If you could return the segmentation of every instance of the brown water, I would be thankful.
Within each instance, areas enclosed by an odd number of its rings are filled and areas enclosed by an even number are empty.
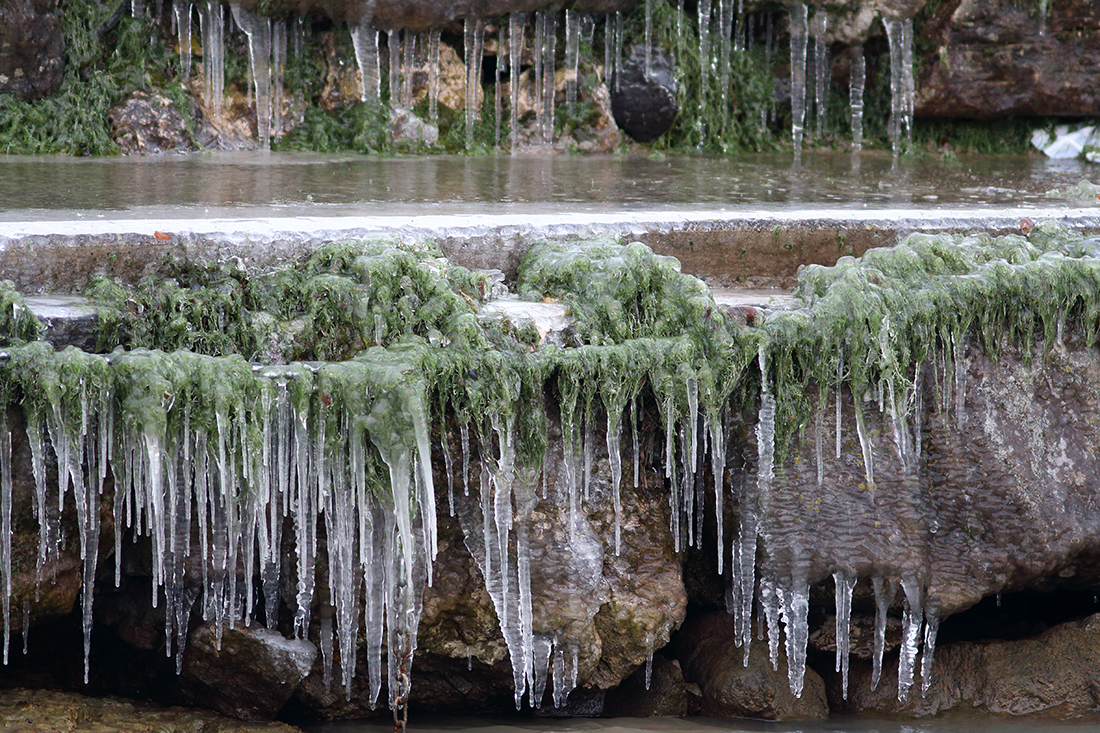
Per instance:
[[[387,158],[302,154],[231,153],[111,158],[28,157],[0,156],[0,222],[105,214],[115,217],[163,216],[188,210],[225,215],[340,215],[440,213],[553,211],[655,210],[701,206],[781,208],[793,204],[877,207],[1078,206],[1082,203],[1048,198],[1045,193],[1100,174],[1086,163],[1031,157],[977,157],[947,162],[934,157],[894,160],[887,154],[805,154],[800,166],[793,165],[790,156],[760,155],[733,157],[671,155],[423,157]]]

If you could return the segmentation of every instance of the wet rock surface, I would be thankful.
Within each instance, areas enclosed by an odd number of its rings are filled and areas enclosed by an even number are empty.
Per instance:
[[[834,683],[830,689],[831,697],[839,708],[848,712],[870,712],[921,717],[953,712],[978,712],[997,715],[1030,716],[1069,719],[1095,716],[1100,682],[1100,616],[1094,615],[1082,620],[1060,625],[1035,638],[1011,641],[991,640],[948,644],[936,649],[929,689],[925,691],[915,690],[908,702],[900,703],[896,695],[896,672],[886,672],[877,691],[871,691],[868,664],[853,667],[853,684],[846,702],[840,700]]]
[[[270,720],[274,718],[312,667],[318,652],[315,644],[304,640],[289,640],[278,632],[253,623],[246,627],[236,626],[219,630],[215,624],[205,624],[191,632],[182,672],[184,696],[194,704],[247,720]]]
[[[195,146],[185,128],[182,116],[171,100],[161,93],[139,90],[110,110],[108,120],[112,137],[123,154],[153,154],[194,150]]]
[[[6,0],[0,11],[0,92],[10,92],[27,101],[38,99],[54,92],[60,87],[64,70],[62,24],[62,3],[58,0]]]
[[[1085,117],[1094,115],[1100,104],[1100,83],[1094,71],[1100,63],[1100,18],[1095,3],[1084,0],[1050,3],[1047,18],[1038,18],[1034,6],[1024,6],[1005,0],[990,2],[954,0],[938,4],[933,21],[925,29],[923,42],[933,47],[922,67],[917,87],[916,114],[931,117],[986,118],[1008,115]]]
[[[791,720],[822,720],[829,716],[824,683],[816,672],[807,670],[802,697],[795,697],[788,688],[786,654],[780,653],[778,669],[773,669],[768,658],[767,644],[752,644],[748,665],[744,664],[744,651],[736,646],[732,618],[724,612],[715,612],[690,619],[678,633],[671,646],[683,669],[684,679],[697,684],[701,693],[699,713],[706,716],[722,718],[743,717],[780,721]]]
[[[300,729],[280,723],[248,724],[208,712],[175,707],[168,708],[115,698],[96,698],[68,692],[16,688],[0,691],[0,729],[25,733],[80,733],[85,731],[99,733],[191,733],[195,731],[214,733],[293,733]]]

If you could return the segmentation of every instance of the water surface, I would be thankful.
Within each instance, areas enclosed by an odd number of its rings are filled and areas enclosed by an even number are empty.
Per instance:
[[[874,208],[913,206],[921,208],[1043,206],[1068,206],[1068,202],[1049,199],[1046,192],[1076,183],[1090,174],[1088,163],[1032,157],[965,157],[956,162],[932,158],[895,160],[888,154],[806,153],[798,166],[789,155],[704,156],[700,155],[637,155],[571,156],[565,155],[388,157],[241,152],[231,153],[93,158],[0,156],[0,221],[44,220],[107,216],[113,219],[182,216],[355,216],[401,214],[525,213],[680,210],[702,207],[783,209],[795,205],[835,205]]]

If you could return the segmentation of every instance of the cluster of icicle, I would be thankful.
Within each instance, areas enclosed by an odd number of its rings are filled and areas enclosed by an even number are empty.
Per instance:
[[[327,535],[329,604],[334,608],[342,680],[350,696],[359,633],[365,635],[372,705],[380,693],[382,646],[389,650],[388,688],[391,703],[406,696],[423,589],[429,581],[436,548],[435,511],[424,381],[408,364],[379,350],[339,364],[254,367],[239,359],[214,358],[185,352],[118,352],[110,356],[90,355],[70,347],[55,358],[49,345],[39,342],[7,350],[6,371],[28,390],[42,390],[41,402],[28,404],[26,422],[36,493],[34,509],[40,524],[37,582],[43,582],[62,546],[59,511],[70,492],[76,505],[84,567],[82,599],[87,680],[101,500],[109,467],[114,480],[115,583],[120,581],[123,533],[127,527],[151,537],[154,575],[153,606],[166,602],[166,649],[180,669],[191,609],[199,593],[185,584],[185,563],[196,551],[202,563],[202,618],[216,625],[219,643],[223,627],[250,619],[260,598],[269,627],[276,625],[286,517],[293,521],[298,600],[294,625],[298,637],[306,637],[313,611],[319,524]],[[12,576],[12,424],[0,425],[1,535],[5,662],[8,654]],[[321,620],[320,636],[326,679],[333,666],[332,618]],[[47,480],[46,446],[52,446],[60,475],[55,495]],[[386,467],[368,465],[379,455]],[[238,567],[243,567],[243,587],[238,584]]]
[[[892,250],[874,250],[830,268],[806,267],[799,276],[804,310],[773,314],[759,328],[738,327],[725,319],[706,286],[638,243],[545,243],[531,247],[519,272],[520,293],[566,300],[587,343],[572,348],[505,349],[480,340],[474,305],[456,315],[453,336],[467,326],[479,347],[463,351],[428,338],[368,349],[349,361],[262,366],[231,358],[137,350],[97,356],[36,342],[5,350],[2,401],[23,406],[35,486],[34,510],[39,523],[38,582],[46,581],[64,542],[59,515],[72,493],[84,566],[83,617],[88,651],[102,497],[112,476],[117,583],[126,528],[151,538],[155,605],[165,601],[167,646],[179,665],[192,607],[202,593],[201,615],[220,629],[263,610],[270,626],[277,619],[284,545],[294,546],[295,633],[320,640],[326,677],[338,665],[350,695],[359,637],[364,639],[372,702],[380,695],[384,648],[391,707],[406,700],[424,587],[430,584],[437,543],[430,425],[453,413],[461,446],[454,451],[445,428],[439,432],[450,500],[497,612],[513,666],[516,701],[539,705],[550,681],[559,706],[578,682],[578,647],[563,634],[536,631],[530,545],[535,504],[555,500],[571,531],[584,511],[598,458],[608,458],[616,524],[608,545],[621,550],[619,490],[628,461],[639,486],[641,407],[652,403],[664,434],[663,464],[675,550],[701,545],[705,473],[713,475],[719,569],[730,560],[729,608],[747,664],[754,618],[766,628],[772,664],[784,643],[791,692],[801,694],[806,663],[810,585],[832,573],[836,592],[837,667],[846,683],[852,593],[860,575],[870,580],[877,605],[873,685],[881,674],[888,612],[901,588],[903,634],[898,667],[898,697],[909,696],[920,655],[922,685],[929,685],[940,610],[926,588],[926,547],[901,548],[919,565],[895,564],[889,529],[830,526],[827,512],[862,511],[862,506],[807,509],[805,485],[788,485],[782,469],[791,441],[808,439],[817,462],[816,498],[827,502],[825,414],[835,413],[835,453],[840,459],[843,404],[852,404],[858,450],[862,457],[869,517],[876,505],[876,460],[891,460],[904,481],[915,480],[920,461],[924,386],[963,424],[967,333],[1021,330],[1021,343],[1033,344],[1036,322],[1017,326],[1014,307],[1036,314],[1048,339],[1060,338],[1069,302],[1082,308],[1089,328],[1100,322],[1100,271],[1096,241],[1063,243],[1039,226],[1028,240],[913,236]],[[7,655],[12,600],[13,424],[0,424],[0,570]],[[756,463],[738,478],[726,457],[732,413],[756,403]],[[557,374],[562,465],[547,465],[546,381]],[[328,599],[313,599],[321,522],[328,545]],[[726,546],[721,509],[732,484],[740,515],[737,537]],[[790,391],[821,385],[806,415],[791,415]],[[577,573],[597,567],[602,547],[574,547]],[[202,589],[186,584],[185,561],[198,555]],[[455,370],[464,376],[441,398],[434,381]],[[884,439],[874,433],[864,405],[877,403]],[[318,601],[332,605],[315,634],[310,624]],[[58,486],[47,480],[49,449],[58,466]],[[932,507],[916,506],[919,516],[935,522]],[[553,469],[557,500],[545,486]],[[441,279],[434,264],[424,277]],[[843,388],[861,397],[845,402]]]
[[[536,140],[547,145],[554,143],[556,53],[558,10],[550,8],[532,13],[519,12],[496,24],[498,56],[494,81],[495,144],[502,145],[502,81],[509,74],[511,149],[514,154],[519,146],[520,73],[527,26],[532,25],[533,101],[536,112]],[[304,33],[303,19],[274,20],[258,16],[231,1],[232,16],[248,37],[250,86],[254,93],[259,145],[265,149],[282,128],[283,93],[288,33],[297,52],[301,51]],[[825,135],[831,67],[827,40],[830,12],[818,7],[811,18],[804,2],[789,7],[792,129],[795,150],[800,152],[811,107],[818,137]],[[727,113],[731,53],[751,49],[754,17],[745,15],[742,0],[726,0],[699,3],[698,34],[703,89],[707,88],[706,76],[716,70],[721,78],[721,108]],[[440,73],[440,31],[387,30],[389,99],[393,108],[411,109],[414,101],[413,74],[423,67],[428,69],[429,122],[436,124]],[[177,29],[183,79],[190,74],[192,11],[197,9],[202,37],[204,98],[214,112],[221,109],[224,94],[225,12],[219,0],[174,0],[173,19]],[[891,96],[890,137],[897,153],[911,136],[915,90],[913,71],[913,22],[911,18],[883,17],[890,48]],[[361,19],[349,28],[361,81],[361,101],[380,105],[383,96],[379,30],[370,25],[374,3],[367,2]],[[465,21],[464,54],[466,69],[464,118],[467,150],[474,146],[474,130],[482,111],[482,61],[487,20],[470,18]],[[593,15],[566,9],[564,16],[566,106],[577,102],[581,39],[592,39],[597,24]],[[865,64],[862,44],[851,47],[850,115],[853,150],[861,149]],[[624,34],[623,12],[603,16],[605,82],[616,76],[622,65]],[[648,73],[653,37],[653,2],[645,2],[645,42]],[[772,17],[766,20],[767,56],[770,61]]]

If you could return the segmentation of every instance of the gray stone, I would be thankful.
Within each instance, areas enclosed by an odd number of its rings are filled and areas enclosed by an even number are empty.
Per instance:
[[[703,715],[722,718],[743,717],[782,721],[789,720],[818,720],[827,718],[829,713],[823,679],[812,669],[806,670],[802,695],[796,698],[790,691],[785,653],[780,651],[778,670],[772,668],[768,655],[767,644],[752,643],[748,666],[744,665],[743,650],[735,647],[732,616],[718,611],[689,620],[679,632],[672,646],[682,666],[685,679],[698,684],[702,697],[699,713]]]
[[[848,712],[870,712],[924,717],[954,711],[1003,715],[1077,719],[1095,716],[1100,696],[1100,614],[1081,620],[1060,625],[1035,638],[1012,641],[957,642],[936,649],[929,690],[922,694],[919,679],[907,701],[902,703],[897,700],[897,672],[888,666],[876,691],[870,689],[870,665],[854,665],[848,702],[842,703],[831,688],[835,702]]]
[[[299,683],[309,672],[317,655],[316,646],[308,641],[286,639],[279,633],[253,623],[246,627],[235,626],[222,629],[220,644],[216,627],[208,623],[194,630],[191,634],[184,660],[181,684],[184,696],[191,702],[239,718],[249,720],[271,720],[289,699]]]

